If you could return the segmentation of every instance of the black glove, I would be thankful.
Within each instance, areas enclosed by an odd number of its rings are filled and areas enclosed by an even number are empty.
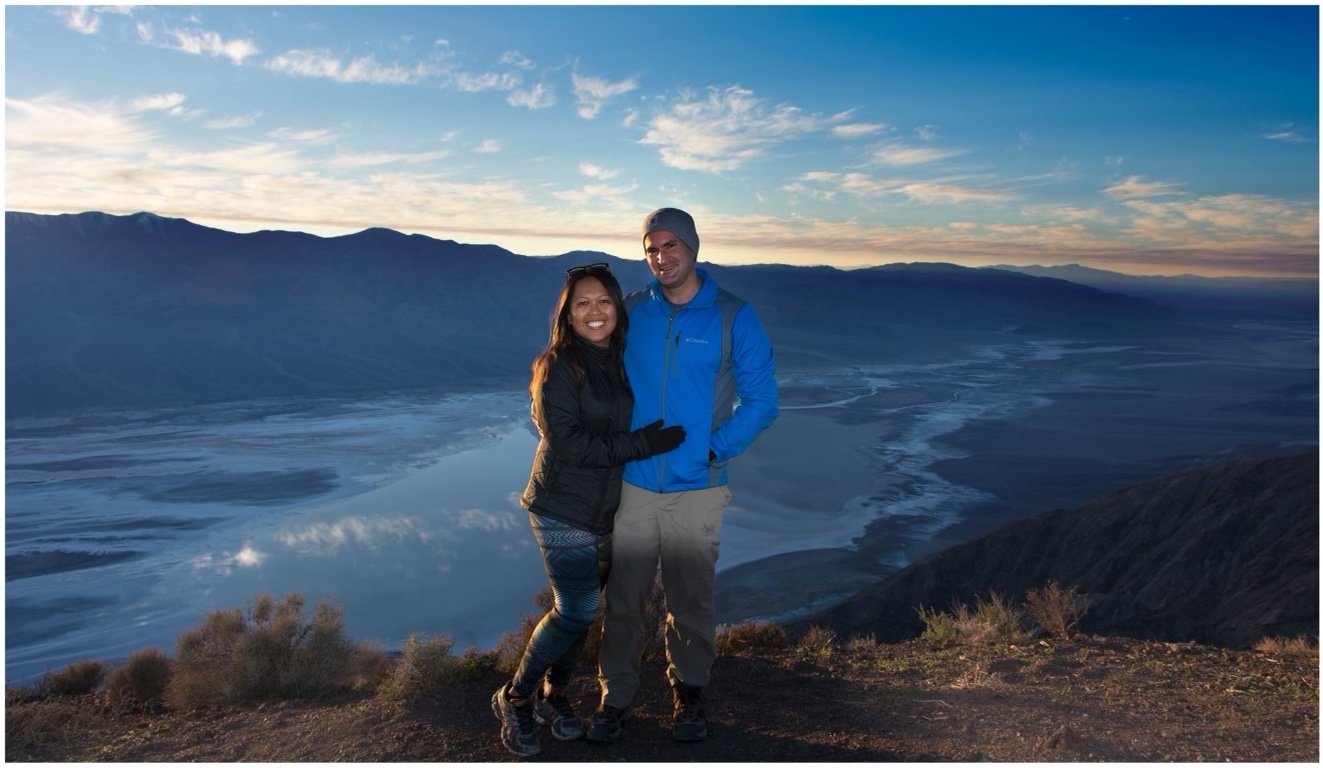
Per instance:
[[[685,440],[686,434],[684,428],[677,425],[663,428],[663,420],[659,420],[645,426],[640,429],[647,443],[649,455],[655,455],[671,451],[677,447]]]

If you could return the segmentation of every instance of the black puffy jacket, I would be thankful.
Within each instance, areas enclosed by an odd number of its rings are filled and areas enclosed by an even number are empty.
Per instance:
[[[609,350],[595,346],[575,337],[586,371],[579,381],[570,365],[560,358],[551,363],[539,396],[532,402],[532,418],[541,435],[521,504],[526,510],[599,535],[611,532],[620,496],[624,463],[649,455],[647,442],[641,431],[630,432],[634,397],[627,383],[623,380]]]

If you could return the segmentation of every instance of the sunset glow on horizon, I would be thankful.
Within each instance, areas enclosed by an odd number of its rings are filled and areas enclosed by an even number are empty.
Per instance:
[[[467,243],[491,243],[531,257],[584,249],[639,259],[638,221],[655,206],[678,205],[695,215],[702,240],[700,259],[723,264],[774,263],[855,267],[901,262],[947,262],[968,266],[1073,264],[1135,274],[1318,278],[1318,6],[722,6],[6,6],[6,210],[48,214],[149,212],[233,231],[282,229],[333,237],[376,226]]]

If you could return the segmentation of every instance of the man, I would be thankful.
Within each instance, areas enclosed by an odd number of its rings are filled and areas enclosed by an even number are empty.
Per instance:
[[[644,645],[644,607],[660,566],[668,610],[665,644],[674,702],[673,738],[681,742],[705,739],[707,731],[702,695],[716,655],[714,595],[721,520],[730,497],[725,467],[775,420],[779,410],[773,350],[754,308],[720,288],[705,270],[696,268],[699,240],[692,216],[675,208],[660,208],[647,216],[642,225],[643,247],[654,278],[649,287],[626,298],[629,322],[624,364],[636,399],[632,429],[657,420],[683,427],[689,437],[676,451],[626,464],[620,507],[615,518],[612,571],[606,589],[606,607],[598,676],[604,696],[586,736],[591,741],[615,741],[638,688]]]

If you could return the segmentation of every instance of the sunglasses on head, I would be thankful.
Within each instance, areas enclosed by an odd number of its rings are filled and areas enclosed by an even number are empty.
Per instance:
[[[566,281],[585,275],[596,273],[602,273],[611,274],[610,264],[603,262],[586,265],[573,267],[565,271]]]

